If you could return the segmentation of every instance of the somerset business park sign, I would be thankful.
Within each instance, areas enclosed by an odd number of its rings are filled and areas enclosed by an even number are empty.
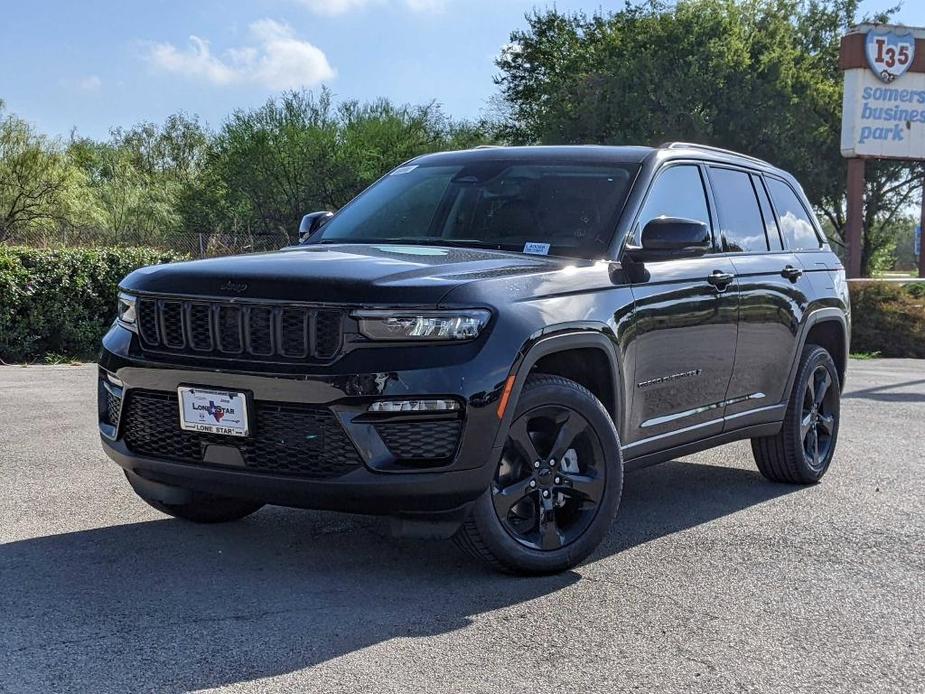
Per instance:
[[[840,61],[844,76],[843,116],[841,138],[841,152],[843,156],[897,159],[925,159],[925,29],[884,25],[862,25],[852,30],[842,41]]]

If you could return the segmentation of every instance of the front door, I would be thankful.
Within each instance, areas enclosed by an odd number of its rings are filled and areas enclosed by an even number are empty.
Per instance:
[[[738,293],[734,266],[727,256],[708,254],[702,257],[645,263],[645,279],[632,285],[635,305],[627,349],[627,364],[631,365],[633,394],[625,454],[630,458],[720,433],[727,391],[735,355],[738,305]],[[696,164],[673,164],[659,172],[646,198],[634,228],[636,235],[652,219],[663,216],[693,219],[714,227],[706,196],[702,168]]]

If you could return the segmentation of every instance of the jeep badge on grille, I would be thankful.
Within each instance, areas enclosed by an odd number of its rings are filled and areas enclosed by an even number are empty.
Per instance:
[[[219,290],[233,292],[238,294],[242,293],[246,290],[248,285],[244,282],[236,282],[232,280],[229,280],[222,284]]]

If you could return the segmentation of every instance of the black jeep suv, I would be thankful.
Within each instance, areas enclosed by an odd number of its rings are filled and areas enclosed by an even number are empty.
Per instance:
[[[122,281],[117,320],[104,339],[99,374],[99,425],[104,448],[143,499],[166,514],[202,523],[237,520],[267,504],[388,515],[398,533],[455,537],[462,547],[504,571],[550,573],[576,565],[600,543],[618,511],[624,470],[749,437],[759,470],[774,482],[817,483],[831,463],[839,428],[839,401],[848,355],[849,305],[844,274],[795,178],[763,161],[710,147],[674,142],[657,148],[600,146],[487,148],[422,156],[394,169],[338,212],[306,214],[302,243],[276,252],[142,268]]]

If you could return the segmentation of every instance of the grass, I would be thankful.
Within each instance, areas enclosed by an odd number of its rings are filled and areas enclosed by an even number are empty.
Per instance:
[[[850,354],[850,359],[863,360],[870,360],[879,358],[881,353],[878,351],[872,351],[870,352],[854,352]]]
[[[52,352],[45,355],[41,360],[43,364],[50,365],[76,365],[82,363],[73,357]]]

